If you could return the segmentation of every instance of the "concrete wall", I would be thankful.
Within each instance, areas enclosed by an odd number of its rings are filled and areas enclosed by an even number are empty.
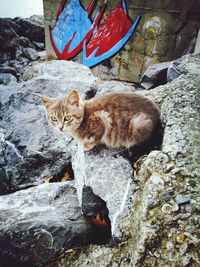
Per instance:
[[[93,69],[95,73],[103,78],[111,78],[132,81],[138,81],[145,70],[150,64],[176,59],[187,53],[193,52],[197,36],[200,26],[200,0],[182,0],[178,1],[162,0],[126,0],[129,14],[133,22],[138,15],[143,15],[136,30],[129,41],[126,44],[123,49],[112,58],[107,60]],[[49,38],[49,25],[54,26],[56,21],[56,15],[60,2],[57,0],[43,0],[44,7],[45,25],[46,41],[47,55],[48,59],[52,59],[56,57]],[[109,0],[108,3],[108,8],[106,9],[106,13],[117,5],[118,1]],[[82,0],[82,4],[86,9],[91,1],[87,0]],[[98,1],[97,6],[101,6],[104,1]],[[80,55],[78,55],[75,60],[80,60]]]

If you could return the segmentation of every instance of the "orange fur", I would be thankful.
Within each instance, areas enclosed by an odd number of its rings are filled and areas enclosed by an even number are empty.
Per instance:
[[[155,126],[159,120],[160,114],[158,107],[151,101],[145,97],[135,93],[113,93],[88,100],[82,101],[77,91],[73,90],[68,96],[64,96],[56,99],[49,99],[43,96],[43,102],[46,107],[49,118],[56,117],[58,122],[52,122],[56,127],[65,132],[67,132],[76,140],[82,144],[84,150],[91,150],[95,145],[102,144],[106,144],[107,147],[115,148],[119,148],[123,147],[127,148],[145,142],[150,138]],[[69,116],[71,120],[69,121],[65,121]]]

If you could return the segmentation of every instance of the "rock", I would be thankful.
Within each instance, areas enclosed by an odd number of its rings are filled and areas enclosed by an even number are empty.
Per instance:
[[[97,83],[98,78],[96,78],[88,68],[80,64],[75,62],[53,60],[55,61],[52,61],[46,62],[36,66],[38,75],[41,78],[45,79],[58,80],[62,79],[64,81],[63,82],[71,84],[76,83],[79,87],[82,94],[87,90],[81,90],[81,84],[88,85],[93,85],[93,87],[96,81]]]
[[[172,198],[171,192],[164,192],[163,197],[163,198],[165,202],[169,202]]]
[[[200,30],[199,30],[196,42],[195,49],[194,53],[197,53],[195,54],[200,53]]]
[[[0,51],[0,64],[2,64],[7,61],[9,61],[12,57],[12,53],[9,51]]]
[[[190,202],[190,198],[187,196],[180,194],[176,196],[175,200],[178,205],[182,204],[186,204],[186,203]]]
[[[27,37],[30,41],[42,42],[43,44],[45,41],[44,26],[40,23],[35,23],[35,20],[33,19],[29,19],[15,18],[14,20],[16,24],[20,27],[20,29],[18,33],[21,36]]]
[[[20,28],[15,22],[10,19],[2,18],[0,18],[0,22],[1,26],[0,31],[0,35],[1,51],[8,51],[10,50],[11,52],[14,51],[17,46],[16,42],[12,41],[16,38],[19,37],[18,33]]]
[[[34,61],[38,59],[39,59],[39,55],[37,51],[35,49],[31,48],[23,48],[23,53],[29,60]]]
[[[18,63],[21,64],[22,68],[20,69],[22,70],[21,73],[23,74],[25,70],[24,71],[24,67],[25,67],[29,64],[30,60],[23,55],[23,51],[21,56],[20,54],[20,56],[16,59],[18,59]]]
[[[24,72],[22,78],[24,81],[27,81],[33,78],[34,76],[34,74],[33,70],[27,67]]]
[[[17,81],[16,77],[9,73],[0,73],[0,84],[8,85],[9,83],[13,83],[17,82]]]
[[[33,41],[33,45],[39,50],[44,50],[44,47],[45,49],[44,43],[38,42]]]
[[[77,150],[73,153],[72,162],[72,166],[74,171],[75,181],[75,185],[77,189],[78,197],[81,205],[82,203],[82,193],[84,185],[91,187],[94,193],[95,194],[105,201],[109,212],[108,216],[111,222],[111,231],[114,238],[121,239],[121,230],[120,232],[122,218],[126,217],[128,212],[129,200],[131,198],[131,194],[136,190],[136,186],[133,185],[132,180],[132,169],[128,161],[120,156],[115,152],[111,152],[107,150],[103,149],[95,153],[93,151],[84,153],[81,147],[78,146]]]
[[[1,66],[0,69],[0,73],[9,73],[16,77],[17,79],[19,76],[19,74],[17,72],[15,68],[7,66]]]
[[[38,53],[40,57],[40,61],[46,61],[47,57],[46,59],[46,51],[39,51]]]
[[[131,84],[127,83],[122,83],[118,81],[101,81],[98,86],[97,94],[96,94],[97,96],[104,95],[108,93],[115,92],[133,92],[135,91],[135,87]]]
[[[3,105],[3,109],[7,107],[6,115],[3,116],[3,122],[2,122],[4,129],[7,129],[6,140],[11,143],[22,157],[23,161],[16,164],[12,161],[12,154],[8,153],[6,155],[6,161],[7,163],[3,168],[6,172],[8,179],[10,182],[10,187],[9,191],[13,191],[27,187],[36,184],[41,183],[44,179],[60,172],[63,167],[68,165],[70,156],[68,144],[70,139],[65,139],[57,133],[54,134],[45,121],[44,116],[44,110],[41,109],[38,96],[29,95],[28,91],[32,90],[34,86],[37,88],[41,87],[41,83],[33,83],[24,90],[19,93],[12,94],[12,97],[16,97],[13,104],[9,103]],[[4,122],[9,120],[12,125],[7,127]],[[55,146],[57,138],[61,139]],[[51,135],[53,138],[49,138]],[[6,97],[8,97],[5,92]]]
[[[29,47],[33,48],[34,47],[32,43],[31,43],[29,39],[23,36],[20,36],[19,38],[19,42],[21,46],[25,47]]]
[[[84,185],[90,187],[92,194],[96,195],[104,209],[108,211],[108,216],[111,222],[111,229],[114,240],[122,242],[117,246],[113,246],[113,240],[107,245],[91,245],[82,248],[73,256],[63,258],[61,263],[52,262],[54,267],[59,266],[94,266],[94,261],[99,266],[112,266],[112,262],[120,266],[166,266],[170,264],[176,266],[183,266],[185,262],[182,256],[184,243],[177,237],[183,232],[186,237],[184,241],[193,248],[187,250],[188,257],[198,266],[198,261],[197,257],[199,250],[197,239],[198,227],[197,223],[199,198],[199,153],[200,149],[199,136],[199,104],[200,76],[199,78],[200,59],[199,55],[183,57],[178,67],[184,72],[178,78],[167,84],[148,91],[137,92],[148,96],[160,105],[162,122],[165,127],[162,146],[139,158],[134,173],[130,163],[122,156],[124,152],[120,151],[112,151],[99,147],[89,152],[83,152],[73,140],[54,130],[45,118],[45,110],[39,101],[38,93],[53,97],[63,94],[68,94],[72,88],[77,88],[83,98],[89,98],[109,91],[134,90],[132,86],[122,85],[115,83],[102,82],[91,74],[91,70],[74,62],[57,61],[37,63],[33,62],[30,67],[34,74],[32,80],[13,86],[0,86],[0,118],[1,122],[0,139],[1,193],[4,194],[19,190],[14,195],[21,194],[28,190],[30,198],[36,198],[32,190],[39,188],[43,180],[52,176],[56,178],[71,168],[75,179],[75,187],[77,191],[78,207],[83,203],[82,197]],[[192,203],[188,205],[179,205],[173,201],[180,192],[187,192],[188,197],[192,195]],[[90,208],[87,212],[83,209],[86,215],[90,216],[94,210]],[[165,192],[170,192],[170,197],[163,198]],[[4,250],[5,242],[0,247]],[[91,201],[90,206],[96,208]],[[3,200],[9,196],[2,196]],[[28,234],[23,237],[29,239]],[[40,198],[38,194],[38,203]]]
[[[38,25],[44,28],[44,16],[42,15],[33,15],[28,18],[25,19],[35,24],[36,25]]]
[[[167,82],[167,71],[170,65],[170,62],[163,62],[165,63],[161,63],[150,65],[145,72],[140,80],[141,86],[148,90],[154,88],[159,85],[166,84]]]
[[[140,81],[142,87],[148,90],[167,83],[177,78],[181,75],[182,72],[181,71],[178,67],[181,61],[179,58],[178,60],[170,62],[166,62],[157,64],[150,65],[145,72],[142,77]]]
[[[62,133],[55,130],[49,124],[45,116],[45,109],[41,103],[38,94],[42,94],[52,96],[56,96],[69,93],[72,88],[79,88],[83,98],[86,91],[98,81],[91,73],[89,69],[76,63],[63,61],[49,62],[39,64],[33,66],[34,72],[30,72],[37,77],[29,83],[21,83],[14,86],[0,86],[0,107],[1,125],[4,134],[4,138],[1,142],[0,147],[2,147],[2,155],[1,160],[6,160],[1,167],[6,177],[4,183],[8,185],[2,188],[9,189],[0,193],[5,194],[14,191],[42,183],[44,179],[57,174],[62,170],[68,167],[71,161],[71,152],[73,144],[69,136],[64,136]],[[18,155],[21,160],[17,161],[13,158],[13,154]],[[7,149],[8,146],[13,149]]]
[[[26,67],[30,61],[34,61],[40,58],[40,56],[37,51],[38,50],[40,51],[44,49],[44,25],[42,16],[32,16],[31,18],[25,19],[17,18],[13,19],[5,18],[0,18],[0,23],[2,26],[0,30],[0,41],[1,45],[0,58],[0,69],[5,67],[6,64],[7,68],[12,67],[17,74],[17,79],[20,81],[24,71],[24,67]],[[21,67],[18,66],[21,65]]]
[[[4,196],[0,196],[0,254],[1,266],[39,266],[51,260],[58,254],[74,245],[82,245],[91,242],[94,234],[91,225],[87,219],[83,216],[77,200],[76,191],[72,183],[68,183],[45,184]]]
[[[173,80],[177,78],[181,75],[181,71],[180,70],[176,65],[172,63],[173,64],[170,64],[167,70],[167,82],[173,81]]]

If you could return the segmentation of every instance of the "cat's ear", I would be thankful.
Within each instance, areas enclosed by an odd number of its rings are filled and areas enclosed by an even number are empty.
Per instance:
[[[69,95],[67,99],[67,101],[70,105],[75,106],[77,106],[78,108],[79,104],[79,100],[80,100],[79,94],[76,90],[72,90],[72,91]]]
[[[40,98],[45,107],[47,107],[51,105],[53,100],[52,99],[45,96],[40,96]]]

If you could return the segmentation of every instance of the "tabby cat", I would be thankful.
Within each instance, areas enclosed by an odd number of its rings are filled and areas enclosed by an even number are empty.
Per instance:
[[[46,108],[49,120],[54,126],[64,133],[66,132],[81,144],[85,151],[90,150],[95,146],[99,144],[104,144],[110,148],[127,148],[145,142],[150,138],[154,128],[159,120],[160,114],[158,107],[146,97],[133,93],[111,93],[104,96],[93,98],[89,100],[81,100],[79,94],[75,89],[67,96],[63,96],[59,98],[49,98],[42,95],[41,99]]]

